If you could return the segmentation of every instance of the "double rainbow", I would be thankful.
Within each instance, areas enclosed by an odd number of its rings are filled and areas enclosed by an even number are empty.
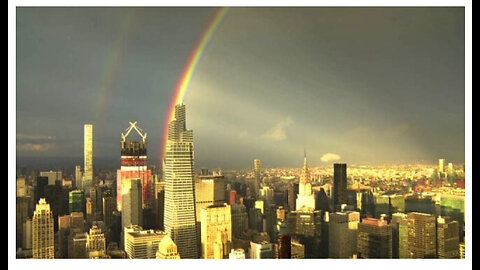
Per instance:
[[[167,117],[164,122],[163,135],[160,152],[160,162],[163,161],[168,131],[168,124],[174,119],[175,105],[183,103],[182,102],[197,66],[209,42],[214,35],[217,29],[228,11],[228,7],[223,7],[218,9],[212,18],[207,27],[194,47],[194,48],[176,86],[174,94],[169,107]]]

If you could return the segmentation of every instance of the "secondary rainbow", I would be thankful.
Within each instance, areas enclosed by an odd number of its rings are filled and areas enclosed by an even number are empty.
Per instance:
[[[205,30],[196,44],[192,52],[176,86],[175,91],[170,104],[163,128],[163,138],[160,151],[160,163],[163,159],[168,131],[168,125],[170,121],[174,120],[175,105],[181,104],[186,93],[200,59],[206,48],[209,42],[214,35],[217,29],[228,11],[228,7],[224,7],[218,9]]]

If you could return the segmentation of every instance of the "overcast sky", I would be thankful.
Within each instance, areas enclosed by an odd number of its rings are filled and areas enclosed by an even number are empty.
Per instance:
[[[261,158],[263,166],[301,166],[304,147],[312,166],[342,162],[362,164],[423,161],[432,162],[441,157],[450,162],[464,162],[465,148],[465,33],[463,8],[230,8],[202,57],[184,100],[187,110],[187,127],[194,130],[196,167],[231,168],[253,167],[253,158]],[[83,156],[83,123],[94,123],[94,156],[118,162],[120,154],[120,135],[134,120],[147,134],[150,163],[157,163],[163,128],[169,104],[177,82],[192,50],[214,14],[216,9],[203,8],[17,8],[17,63],[16,113],[17,119],[17,161],[29,157],[41,157],[46,159],[77,158]]]

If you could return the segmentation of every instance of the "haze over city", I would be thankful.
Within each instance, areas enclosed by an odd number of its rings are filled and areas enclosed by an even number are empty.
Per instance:
[[[310,166],[330,166],[334,162],[369,164],[426,162],[433,165],[442,157],[459,164],[465,162],[465,17],[463,8],[229,8],[202,54],[183,101],[187,106],[187,125],[195,132],[195,167],[224,168],[251,168],[253,158],[260,158],[264,167],[300,167],[304,148],[308,151]],[[44,165],[61,164],[71,166],[81,163],[83,158],[83,124],[94,124],[94,163],[109,167],[119,167],[121,135],[130,121],[136,121],[148,134],[149,163],[158,165],[164,125],[175,87],[196,44],[217,10],[210,8],[21,8],[17,10],[17,42],[16,143],[17,165],[24,166],[33,161]]]

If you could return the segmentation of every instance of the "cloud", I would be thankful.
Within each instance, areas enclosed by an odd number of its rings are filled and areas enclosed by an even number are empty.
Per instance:
[[[49,143],[21,143],[16,145],[17,147],[17,151],[27,151],[40,152],[49,150],[53,148],[53,144]]]
[[[272,128],[267,131],[263,134],[262,135],[263,138],[269,139],[277,141],[285,140],[287,138],[286,133],[286,128],[292,124],[293,122],[292,118],[288,115],[287,117],[279,122]]]
[[[16,139],[19,140],[52,140],[57,139],[53,136],[46,135],[32,134],[19,133],[17,134],[16,135]]]
[[[321,157],[321,161],[324,162],[336,161],[341,159],[341,156],[337,154],[333,153],[326,153]]]

